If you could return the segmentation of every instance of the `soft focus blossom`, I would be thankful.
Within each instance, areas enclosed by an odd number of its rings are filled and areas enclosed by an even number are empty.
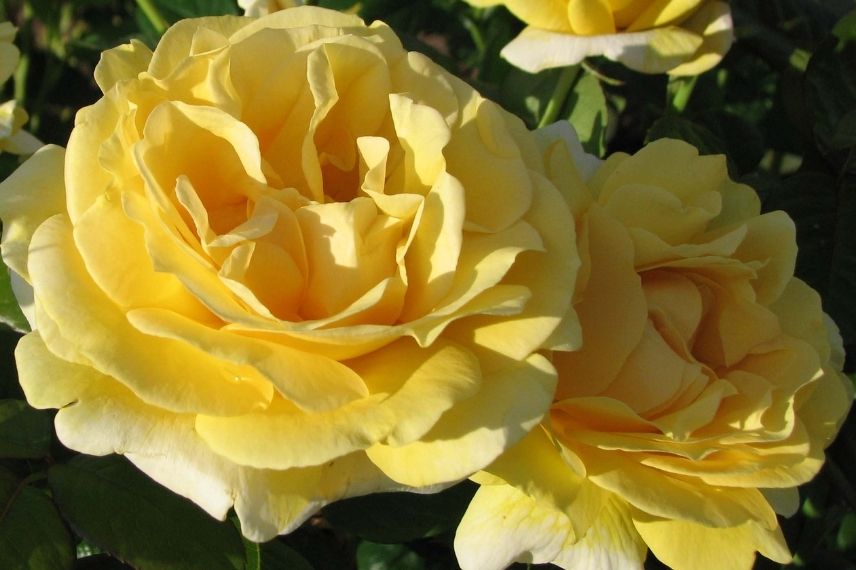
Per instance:
[[[238,5],[245,11],[245,15],[255,17],[266,15],[276,11],[303,5],[303,0],[238,0]]]
[[[527,28],[502,50],[502,55],[517,67],[533,73],[546,69],[577,64],[589,56],[605,56],[643,73],[669,73],[673,75],[697,75],[715,66],[730,48],[733,38],[730,10],[725,2],[711,0],[466,0],[472,5],[482,7],[502,4],[527,24]]]
[[[835,325],[822,313],[819,295],[793,275],[796,250],[793,222],[783,212],[759,213],[759,200],[751,188],[729,181],[723,156],[699,156],[694,147],[675,140],[656,140],[631,157],[618,152],[600,165],[583,154],[578,142],[569,146],[556,127],[542,133],[552,179],[565,190],[574,209],[582,264],[573,300],[582,326],[583,347],[579,351],[552,354],[560,379],[549,419],[476,479],[481,485],[458,530],[455,548],[464,569],[503,568],[514,560],[551,562],[563,568],[641,568],[648,549],[669,567],[689,570],[750,569],[756,551],[778,562],[787,562],[790,557],[775,513],[792,514],[798,502],[795,486],[810,480],[823,464],[824,454],[852,402],[851,384],[841,372],[844,352]],[[583,168],[573,168],[572,154]]]
[[[79,113],[67,149],[46,146],[0,186],[4,261],[28,284],[35,301],[34,332],[22,338],[16,352],[21,383],[32,406],[57,409],[56,432],[66,446],[89,454],[121,453],[156,480],[222,519],[233,505],[247,537],[260,541],[292,529],[328,501],[379,490],[437,488],[462,479],[488,464],[542,420],[555,388],[555,370],[536,350],[544,343],[569,348],[578,340],[572,319],[565,319],[578,264],[573,230],[562,194],[548,181],[535,137],[519,121],[421,55],[404,51],[395,35],[381,22],[368,27],[354,16],[302,6],[260,18],[218,17],[181,21],[166,32],[154,53],[137,41],[105,52],[94,76],[105,96]]]
[[[40,141],[22,129],[28,118],[27,113],[14,101],[8,101],[0,105],[0,152],[7,152],[15,154],[31,154],[42,145]],[[17,48],[13,43],[17,31],[10,22],[0,22],[0,85],[6,82],[12,75],[18,64],[20,54]]]

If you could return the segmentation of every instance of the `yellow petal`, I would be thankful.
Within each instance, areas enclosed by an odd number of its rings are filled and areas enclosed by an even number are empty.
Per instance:
[[[405,441],[419,436],[432,426],[437,417],[457,401],[470,395],[478,384],[478,373],[473,359],[463,350],[440,342],[427,349],[414,348],[408,340],[378,352],[378,357],[358,361],[353,365],[369,386],[376,386],[378,391],[334,409],[315,412],[304,412],[280,399],[275,399],[270,408],[261,413],[230,417],[199,416],[195,427],[211,448],[239,464],[260,468],[281,469],[317,465],[355,451],[364,449],[388,437]],[[423,404],[421,408],[412,404],[411,397]]]
[[[368,395],[368,391],[363,380],[348,367],[319,355],[260,340],[246,338],[241,335],[210,328],[163,309],[149,308],[133,310],[128,313],[128,320],[135,328],[149,335],[181,341],[213,357],[231,363],[238,369],[246,367],[256,370],[284,396],[302,409],[316,411],[332,409]]]
[[[542,357],[536,354],[521,362],[512,362],[496,357],[500,362],[483,371],[485,379],[480,392],[456,405],[443,415],[433,429],[423,436],[420,441],[399,447],[378,444],[368,449],[367,453],[372,462],[391,478],[407,486],[417,487],[459,480],[486,466],[503,451],[518,441],[541,420],[552,398],[555,378],[552,366]],[[491,358],[478,353],[480,361],[484,367]]]
[[[756,551],[776,562],[787,564],[792,560],[778,525],[769,531],[751,520],[739,526],[719,528],[678,520],[656,520],[638,513],[634,513],[634,526],[655,556],[662,562],[675,570],[719,570],[724,568],[747,569],[753,567]]]
[[[126,217],[119,200],[103,195],[80,218],[74,228],[73,234],[77,250],[85,263],[89,274],[102,290],[112,301],[126,309],[153,306],[170,309],[202,321],[212,321],[212,315],[186,290],[178,279],[168,274],[155,272],[146,251],[142,229]]]
[[[100,371],[124,383],[143,399],[168,410],[219,413],[238,413],[265,406],[271,395],[258,391],[250,384],[236,380],[236,371],[228,365],[179,341],[150,337],[135,330],[119,310],[92,281],[73,245],[72,232],[65,216],[57,215],[42,224],[33,237],[30,251],[29,268],[34,288],[38,293],[40,305],[58,325],[58,332],[62,337],[73,339],[76,350]],[[43,336],[49,349],[52,343],[50,336]]]
[[[735,258],[745,262],[759,261],[763,264],[758,271],[758,277],[752,284],[757,294],[757,300],[760,304],[768,305],[777,299],[791,280],[795,266],[797,249],[794,222],[783,212],[778,211],[764,214],[746,221],[747,235],[734,254]]]
[[[544,505],[550,505],[567,516],[570,527],[568,534],[571,539],[580,539],[586,534],[603,507],[606,494],[584,479],[584,465],[569,463],[575,456],[567,450],[561,450],[543,425],[536,428],[492,463],[484,472],[518,489],[534,500]]]
[[[696,52],[691,60],[670,70],[669,75],[698,75],[714,67],[719,63],[730,48],[734,40],[733,22],[728,4],[714,1],[706,3],[681,26],[703,36],[703,42]]]
[[[502,3],[521,20],[532,26],[549,30],[564,31],[570,31],[570,25],[568,21],[567,0],[504,0]]]
[[[642,570],[647,552],[645,543],[634,528],[628,505],[615,496],[608,496],[593,525],[586,535],[576,542],[566,542],[559,554],[552,562],[563,569],[572,570],[587,568],[600,569]]]
[[[456,270],[465,270],[470,266],[458,264],[464,235],[462,230],[465,214],[465,190],[458,180],[444,173],[427,194],[414,222],[417,226],[405,257],[408,285],[408,293],[401,319],[409,322],[432,311],[449,292],[456,276]]]
[[[0,22],[3,27],[2,33],[3,37],[0,43],[0,84],[5,83],[12,75],[18,64],[20,56],[20,52],[16,46],[11,43],[14,39],[16,30],[10,22]]]
[[[481,487],[471,501],[456,531],[454,545],[459,564],[463,570],[503,570],[516,561],[537,564],[548,563],[554,560],[571,532],[570,523],[560,510],[542,504],[511,486],[494,485]]]
[[[205,17],[182,20],[172,25],[164,34],[160,40],[151,60],[148,71],[155,78],[165,78],[175,71],[190,54],[193,41],[196,36],[195,32],[200,29],[211,30],[227,39],[254,20],[247,18],[228,16],[218,16],[216,17]]]
[[[568,0],[568,19],[570,23],[572,33],[576,35],[588,36],[610,34],[615,33],[616,29],[609,0]]]
[[[92,368],[63,360],[50,352],[37,332],[32,332],[21,338],[15,350],[15,357],[21,386],[30,405],[38,409],[61,408],[76,400],[83,393],[88,391],[93,383],[92,378],[100,376]]]
[[[571,307],[573,286],[580,264],[572,218],[559,192],[541,176],[533,175],[535,188],[532,205],[525,219],[538,229],[543,246],[520,254],[502,282],[521,285],[528,288],[532,296],[519,314],[498,319],[482,318],[468,324],[473,327],[473,339],[480,345],[518,359],[536,350],[555,334],[551,342],[560,341],[565,350],[577,349],[584,342],[578,317]],[[542,267],[551,267],[549,272],[541,271]]]
[[[132,38],[131,42],[102,52],[99,62],[96,66],[94,73],[96,82],[103,93],[107,92],[119,81],[131,79],[136,79],[139,74],[147,69],[152,57],[152,52],[145,44],[138,40]]]
[[[405,230],[404,222],[380,213],[371,198],[360,197],[348,202],[311,205],[301,208],[296,212],[305,244],[308,263],[308,281],[305,295],[300,307],[303,318],[313,319],[329,317],[341,311],[382,280],[396,275],[398,267],[395,261],[395,252]]]
[[[733,526],[742,524],[747,521],[759,521],[770,529],[777,525],[775,514],[760,492],[753,488],[723,488],[696,482],[682,477],[668,476],[661,471],[638,464],[635,460],[611,451],[605,451],[589,457],[590,450],[577,449],[586,465],[589,479],[602,488],[612,492],[640,510],[662,518],[686,520],[709,526]]]
[[[521,159],[523,149],[519,147],[528,139],[511,135],[519,125],[518,119],[503,111],[494,103],[475,96],[461,107],[462,122],[444,151],[448,172],[459,180],[465,189],[467,229],[482,231],[498,231],[506,228],[520,219],[531,206],[533,192],[531,176]]]
[[[679,23],[684,20],[697,9],[705,0],[652,0],[637,18],[633,22],[627,29],[631,32],[652,28],[665,26],[670,24]]]
[[[561,400],[571,396],[597,395],[611,383],[641,339],[647,320],[647,310],[640,280],[633,266],[633,248],[625,229],[597,207],[592,207],[587,217],[588,227],[581,229],[580,239],[590,256],[590,275],[583,299],[576,307],[583,332],[583,347],[578,351],[554,354],[554,361],[561,379],[555,399]]]
[[[27,266],[28,250],[33,235],[40,224],[52,216],[64,211],[64,197],[63,168],[65,152],[61,147],[49,145],[40,150],[0,184],[0,218],[3,222],[2,245],[2,254],[4,262],[14,271],[29,281]]]
[[[699,35],[674,26],[647,31],[590,36],[575,36],[565,33],[558,33],[530,26],[503,48],[501,55],[514,65],[532,74],[547,69],[577,64],[587,57],[601,55],[644,73],[663,73],[681,64],[697,52],[703,41]]]

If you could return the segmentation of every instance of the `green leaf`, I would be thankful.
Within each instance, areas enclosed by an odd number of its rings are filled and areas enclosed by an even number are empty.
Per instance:
[[[830,38],[821,49],[817,51],[810,61],[805,77],[805,86],[807,102],[814,119],[814,132],[821,150],[828,155],[839,155],[840,151],[853,145],[852,131],[853,126],[851,113],[856,109],[856,43],[849,43],[842,46],[835,46],[834,38]],[[839,131],[843,124],[845,131]]]
[[[576,131],[584,148],[588,152],[597,156],[604,156],[605,149],[607,126],[609,116],[606,99],[600,82],[594,75],[587,73],[581,73],[570,93],[566,105],[566,116]]]
[[[683,140],[693,145],[703,154],[725,154],[725,144],[707,128],[681,116],[668,114],[654,122],[647,134],[646,143],[663,138],[670,138]]]
[[[238,14],[237,3],[233,0],[154,0],[154,2],[161,11],[165,18],[172,22],[185,18],[191,18],[209,16],[230,15],[234,15]]]
[[[19,332],[29,332],[30,329],[29,324],[24,316],[12,291],[8,267],[0,271],[0,322]]]
[[[417,554],[404,545],[396,544],[380,544],[364,541],[358,546],[356,556],[358,570],[425,570],[426,566],[425,561]]]
[[[137,568],[155,570],[166,569],[232,570],[243,567],[245,558],[241,540],[233,524],[216,521],[192,503],[160,486],[136,469],[126,460],[118,456],[99,457],[77,456],[68,463],[55,465],[49,470],[49,483],[60,510],[78,534],[90,542]]]
[[[530,127],[534,128],[543,114],[548,102],[552,95],[560,74],[560,70],[554,69],[535,74],[530,74],[513,67],[506,76],[501,86],[500,99],[502,105],[523,119]]]
[[[277,539],[261,544],[250,541],[244,538],[244,543],[246,558],[245,570],[314,570],[311,564],[298,552]],[[235,523],[239,525],[238,520],[234,519]]]
[[[74,559],[71,538],[54,505],[42,492],[19,481],[10,472],[0,468],[0,568],[7,569],[48,570],[62,570],[72,568]]]
[[[849,512],[844,515],[836,536],[836,545],[841,550],[850,550],[856,547],[856,513]]]
[[[832,261],[828,284],[824,298],[824,307],[839,327],[847,349],[851,350],[856,341],[856,303],[854,303],[854,291],[856,291],[856,233],[853,229],[856,218],[856,148],[851,151],[850,169],[846,168],[840,177],[840,190],[838,194],[838,216],[832,254]]]
[[[0,458],[38,458],[46,456],[49,450],[52,434],[52,426],[51,413],[34,409],[28,406],[26,402],[19,400],[0,400]]]
[[[394,543],[435,536],[453,528],[458,524],[474,493],[473,485],[466,482],[437,494],[385,493],[353,498],[337,502],[325,507],[324,513],[328,521],[338,529],[345,530],[362,538],[378,543]]]
[[[258,563],[257,569],[261,570],[313,570],[313,566],[298,552],[277,539],[261,544],[255,544]],[[252,570],[254,567],[250,565],[251,560],[248,555],[247,570]]]
[[[835,240],[836,212],[836,181],[831,175],[822,172],[802,171],[777,182],[764,192],[765,196],[763,207],[765,211],[784,210],[795,222],[799,248],[795,274],[816,289],[824,292],[827,286]]]

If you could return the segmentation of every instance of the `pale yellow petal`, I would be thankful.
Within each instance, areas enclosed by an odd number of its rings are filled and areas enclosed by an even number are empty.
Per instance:
[[[52,216],[64,211],[64,199],[63,166],[66,152],[60,147],[49,145],[39,151],[0,184],[0,218],[3,222],[2,245],[1,251],[5,264],[29,282],[29,275],[27,267],[28,251],[32,237],[39,225]]]
[[[492,485],[480,487],[471,501],[457,529],[454,544],[457,559],[463,570],[503,570],[515,561],[538,564],[553,562],[571,532],[570,523],[561,511],[539,502],[511,486]]]
[[[21,338],[15,350],[15,356],[20,384],[30,405],[38,409],[61,408],[71,403],[90,388],[91,378],[99,375],[89,367],[65,361],[50,352],[37,332],[32,332]]]
[[[496,477],[521,491],[539,503],[549,505],[565,514],[570,524],[569,538],[580,539],[585,535],[603,507],[606,494],[585,479],[585,467],[573,453],[566,449],[561,449],[543,424],[534,429],[519,442],[504,453],[484,471],[491,476]]]
[[[501,55],[514,65],[533,74],[545,69],[575,65],[589,56],[602,55],[643,73],[664,73],[685,61],[702,46],[702,38],[698,35],[676,27],[661,28],[648,31],[591,36],[574,36],[569,34],[553,32],[533,27],[529,27],[503,48]]]
[[[596,520],[586,535],[577,541],[567,541],[557,557],[553,559],[552,563],[566,570],[591,569],[642,570],[647,552],[647,547],[635,529],[630,515],[631,509],[620,499],[611,495],[605,500]]]

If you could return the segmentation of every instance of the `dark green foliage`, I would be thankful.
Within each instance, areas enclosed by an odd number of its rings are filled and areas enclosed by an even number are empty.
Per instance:
[[[217,522],[192,503],[171,493],[138,471],[123,458],[112,456],[100,458],[81,455],[62,465],[54,465],[48,472],[49,483],[55,500],[63,515],[75,532],[92,544],[140,569],[164,570],[178,567],[203,570],[233,570],[244,566],[244,552],[239,535],[233,525],[226,522]]]

